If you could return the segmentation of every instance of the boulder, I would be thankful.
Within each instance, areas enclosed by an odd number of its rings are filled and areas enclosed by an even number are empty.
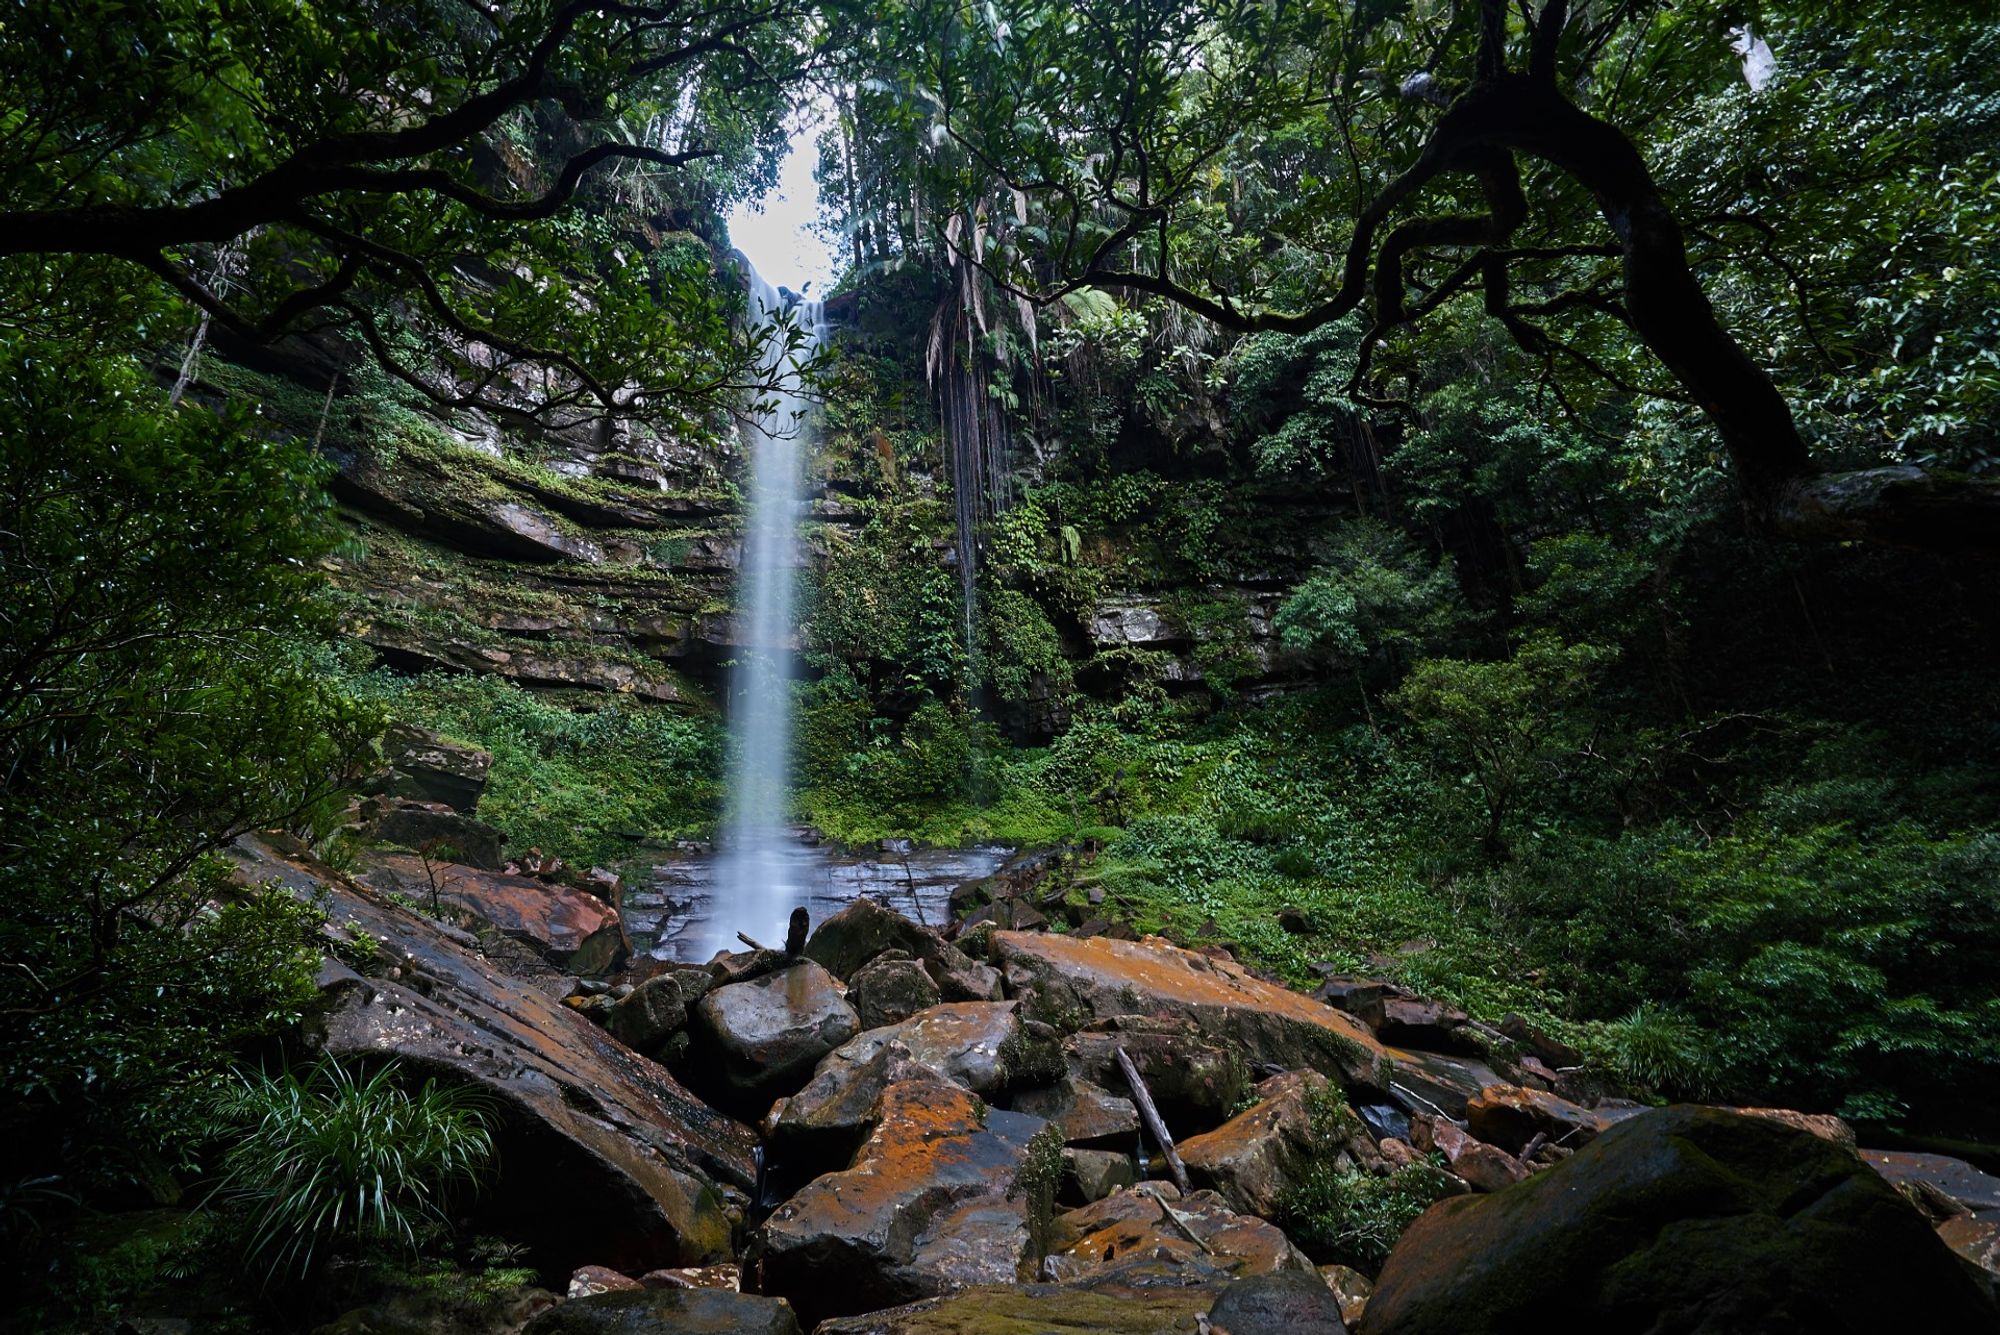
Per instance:
[[[1382,1162],[1364,1125],[1333,1089],[1329,1095],[1330,1081],[1314,1071],[1275,1076],[1256,1087],[1258,1103],[1216,1129],[1181,1141],[1177,1147],[1194,1185],[1214,1189],[1233,1209],[1269,1218],[1277,1215],[1282,1194],[1316,1159],[1332,1159],[1339,1168],[1372,1168]]]
[[[620,1272],[601,1265],[585,1265],[573,1270],[567,1286],[566,1297],[573,1299],[613,1292],[635,1291],[644,1287],[640,1282]]]
[[[765,1099],[797,1090],[821,1059],[854,1036],[859,1027],[857,1015],[847,1003],[838,980],[813,961],[803,960],[755,979],[715,987],[695,1007],[704,1039],[721,1061],[713,1074],[731,1094],[750,1099]]]
[[[1059,1128],[1066,1145],[1103,1148],[1130,1146],[1139,1129],[1139,1115],[1133,1102],[1087,1080],[1067,1076],[1056,1083],[1016,1092],[1011,1103],[1014,1109],[1048,1120]]]
[[[1003,1053],[1021,1032],[1013,1002],[941,1003],[895,1026],[868,1030],[824,1057],[803,1089],[787,1100],[772,1126],[772,1139],[787,1159],[845,1159],[878,1121],[882,1093],[894,1082],[913,1079],[946,1080],[982,1097],[998,1093],[1008,1081]]]
[[[362,882],[383,892],[400,894],[428,906],[434,877],[438,902],[448,916],[476,934],[487,930],[525,945],[548,963],[568,973],[583,976],[603,974],[619,966],[630,949],[617,909],[582,891],[532,878],[447,863],[425,864],[422,858],[407,854],[373,854]]]
[[[1936,1228],[1939,1239],[1961,1257],[1993,1276],[2000,1277],[2000,1219],[1959,1215],[1945,1221]]]
[[[1717,1109],[1682,1106],[1645,1113],[1611,1128],[1574,1156],[1523,1183],[1492,1195],[1453,1198],[1432,1207],[1405,1234],[1386,1262],[1364,1320],[1368,1335],[1490,1335],[1534,1329],[1698,1331],[1705,1335],[1872,1335],[1889,1325],[1908,1330],[1987,1330],[2000,1316],[1979,1283],[1907,1203],[1850,1151],[1790,1127]]]
[[[1465,1013],[1439,1002],[1412,996],[1389,996],[1382,1002],[1382,1017],[1376,1026],[1377,1035],[1385,1045],[1474,1056],[1484,1055],[1485,1047],[1463,1032],[1469,1018]]]
[[[1348,1335],[1339,1300],[1317,1273],[1283,1272],[1244,1278],[1224,1289],[1208,1313],[1208,1328],[1212,1335]]]
[[[688,1010],[678,978],[674,973],[662,973],[640,983],[629,993],[612,1004],[604,1015],[605,1028],[616,1038],[637,1051],[652,1053],[669,1037],[686,1025]]]
[[[643,1288],[574,1299],[541,1313],[524,1327],[521,1335],[654,1335],[658,1332],[672,1332],[676,1335],[800,1335],[800,1325],[789,1305],[782,1299],[746,1294],[723,1288]]]
[[[1226,1043],[1205,1034],[1187,1018],[1127,1015],[1090,1023],[1063,1043],[1073,1077],[1103,1089],[1129,1092],[1127,1079],[1116,1057],[1122,1048],[1146,1084],[1170,1131],[1176,1138],[1220,1124],[1240,1101],[1250,1082],[1242,1054]]]
[[[314,1042],[333,1056],[373,1061],[392,1055],[418,1069],[477,1086],[492,1096],[509,1148],[476,1208],[480,1229],[530,1245],[548,1270],[598,1262],[628,1272],[730,1259],[732,1220],[756,1180],[754,1134],[696,1100],[659,1065],[626,1049],[557,998],[497,971],[436,924],[263,839],[240,839],[231,851],[246,881],[277,884],[305,898],[325,897],[329,935],[366,932],[401,979],[365,978],[343,968],[322,971],[323,1010]]]
[[[1327,976],[1322,984],[1313,994],[1316,999],[1354,1016],[1372,1029],[1377,1028],[1384,1021],[1386,1000],[1392,995],[1399,995],[1401,990],[1380,979],[1334,974]]]
[[[1172,1016],[1192,1022],[1208,1038],[1227,1047],[1249,1065],[1316,1070],[1351,1086],[1384,1087],[1387,1078],[1385,1052],[1365,1026],[1349,1015],[1251,975],[1239,965],[1178,948],[1156,937],[1130,943],[1105,937],[1082,939],[1046,933],[996,932],[991,947],[1013,993],[1040,992],[1049,1013],[1070,1012],[1097,1019],[1136,1014]]]
[[[805,954],[845,980],[853,978],[865,965],[889,950],[899,950],[922,963],[946,1001],[981,1001],[1002,999],[1000,972],[972,959],[941,936],[867,897],[859,897],[819,924],[806,945]]]
[[[864,1030],[896,1024],[939,1002],[940,990],[920,962],[900,951],[885,953],[856,971],[850,981],[848,999],[855,1009]]]
[[[1051,1335],[1192,1335],[1223,1280],[1201,1282],[1169,1268],[1136,1264],[1079,1282],[972,1287],[947,1296],[820,1324],[813,1335]]]
[[[1090,1204],[1104,1199],[1123,1189],[1135,1186],[1138,1180],[1136,1164],[1131,1155],[1114,1151],[1066,1147],[1063,1151],[1063,1172],[1058,1198],[1070,1205]]]
[[[1047,1218],[1059,1166],[1059,1145],[1038,1118],[988,1108],[971,1092],[942,1080],[914,1080],[893,1085],[881,1095],[879,1123],[848,1169],[818,1177],[772,1213],[754,1238],[749,1255],[763,1291],[788,1296],[808,1322],[902,1303],[972,1284],[1013,1282],[1033,1273],[1038,1222]]]
[[[1636,1114],[1637,1110],[1616,1109],[1601,1111],[1587,1109],[1547,1092],[1508,1085],[1487,1086],[1467,1101],[1465,1116],[1471,1135],[1516,1155],[1539,1133],[1552,1143],[1573,1149],[1584,1147],[1615,1122]]]
[[[1197,1277],[1237,1276],[1295,1270],[1317,1277],[1312,1264],[1277,1227],[1260,1219],[1231,1211],[1221,1197],[1210,1191],[1197,1191],[1184,1198],[1170,1183],[1150,1182],[1056,1217],[1043,1267],[1044,1277],[1061,1281],[1089,1278],[1121,1264],[1142,1261],[1167,1266]]]
[[[502,864],[503,833],[495,827],[442,804],[405,799],[389,799],[387,806],[364,826],[364,833],[370,840],[430,852],[435,860],[455,862],[487,870],[498,870]]]
[[[639,1277],[642,1286],[650,1288],[694,1289],[725,1289],[740,1292],[741,1286],[740,1268],[731,1262],[708,1266],[665,1268],[647,1272]]]
[[[1812,1114],[1786,1109],[1742,1107],[1733,1110],[1744,1115],[1758,1117],[1813,1134],[1848,1149],[1855,1149],[1857,1141],[1853,1130],[1842,1118],[1829,1114]]]
[[[1474,1138],[1452,1122],[1420,1114],[1412,1119],[1419,1149],[1437,1151],[1444,1156],[1453,1173],[1475,1190],[1488,1192],[1497,1191],[1525,1179],[1531,1170],[1501,1149]]]
[[[1503,1078],[1493,1067],[1470,1057],[1388,1048],[1388,1091],[1408,1112],[1440,1115],[1461,1122],[1466,1120],[1470,1101],[1487,1087],[1516,1083]]]
[[[435,732],[406,724],[394,724],[387,729],[382,742],[383,759],[388,771],[383,789],[388,795],[444,804],[468,816],[475,814],[494,758],[487,750],[446,740]]]
[[[1985,1172],[1962,1160],[1941,1154],[1885,1150],[1864,1149],[1859,1152],[1863,1159],[1893,1185],[1901,1188],[1922,1182],[1972,1212],[1983,1214],[2000,1212],[2000,1178]]]

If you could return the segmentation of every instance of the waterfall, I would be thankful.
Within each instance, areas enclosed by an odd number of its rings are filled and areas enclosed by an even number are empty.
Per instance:
[[[955,556],[961,587],[962,633],[969,678],[976,684],[979,678],[976,632],[978,533],[980,525],[1006,510],[1011,483],[1008,424],[1001,406],[987,390],[990,377],[961,362],[955,347],[949,367],[944,370],[940,390],[942,424],[948,453],[955,514]]]
[[[772,333],[765,368],[785,371],[779,386],[741,433],[751,461],[750,505],[740,570],[734,664],[729,688],[728,719],[733,741],[719,865],[720,902],[710,920],[711,949],[734,946],[738,929],[770,945],[784,941],[788,913],[805,899],[804,868],[788,825],[794,679],[797,659],[793,604],[809,410],[795,368],[814,354],[824,336],[822,303],[802,300],[793,309],[804,341],[788,352],[782,328]],[[753,316],[764,326],[776,326],[787,309],[787,299],[748,264]]]

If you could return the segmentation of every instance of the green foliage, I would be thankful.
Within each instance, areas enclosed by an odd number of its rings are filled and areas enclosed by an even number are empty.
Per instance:
[[[1285,650],[1319,656],[1341,667],[1356,667],[1379,657],[1401,663],[1445,641],[1461,616],[1450,560],[1433,563],[1401,534],[1378,522],[1359,518],[1342,525],[1330,559],[1294,589],[1277,610],[1273,625]]]
[[[1288,1184],[1280,1200],[1280,1219],[1288,1234],[1322,1263],[1338,1262],[1375,1272],[1409,1225],[1429,1206],[1457,1189],[1441,1166],[1425,1161],[1409,1164],[1386,1176],[1335,1166],[1343,1145],[1337,1119],[1343,1103],[1337,1085],[1307,1095],[1307,1107],[1317,1148],[1303,1174]]]
[[[1481,843],[1491,851],[1504,850],[1503,825],[1527,787],[1578,747],[1584,736],[1585,719],[1570,709],[1588,696],[1594,674],[1612,654],[1591,644],[1566,644],[1552,635],[1538,632],[1509,658],[1495,663],[1433,658],[1418,665],[1389,700],[1407,715],[1438,761],[1461,774],[1477,795],[1482,819]]]
[[[449,1226],[452,1196],[478,1185],[495,1157],[488,1116],[476,1091],[427,1080],[408,1088],[393,1061],[364,1076],[329,1057],[304,1070],[245,1073],[218,1099],[218,1117],[241,1135],[227,1153],[216,1202],[244,1219],[246,1259],[271,1281],[296,1280],[316,1270],[335,1247],[386,1248],[412,1252]]]
[[[720,807],[721,729],[710,719],[592,697],[571,707],[498,678],[435,674],[411,678],[376,672],[352,682],[353,690],[398,717],[492,751],[494,758],[479,813],[502,830],[513,848],[539,847],[580,865],[630,858],[639,840],[667,840],[707,833]]]
[[[39,1169],[92,1181],[141,1179],[167,1197],[188,1137],[179,1124],[189,1099],[242,1045],[293,1023],[309,998],[316,912],[283,894],[240,891],[213,853],[252,828],[321,827],[340,788],[357,774],[378,721],[319,673],[316,643],[332,629],[317,564],[333,543],[319,463],[294,441],[272,437],[246,405],[172,405],[130,348],[164,317],[160,305],[73,274],[65,289],[72,325],[45,335],[13,325],[0,334],[0,624],[0,869],[9,888],[9,912],[0,921],[0,1072],[5,1130]],[[5,286],[7,300],[39,299],[37,285]]]

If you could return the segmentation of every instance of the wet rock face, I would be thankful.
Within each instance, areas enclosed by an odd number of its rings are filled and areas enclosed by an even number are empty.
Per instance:
[[[763,1291],[788,1297],[808,1322],[899,1304],[966,1285],[1014,1282],[1029,1275],[1035,1259],[1035,1212],[1046,1211],[1059,1161],[1039,1119],[986,1108],[970,1091],[940,1080],[912,1080],[890,1086],[881,1096],[879,1123],[848,1169],[817,1178],[775,1211],[758,1232],[749,1255]]]
[[[365,932],[376,941],[383,968],[395,967],[401,979],[367,978],[332,963],[320,975],[326,1009],[317,1043],[335,1057],[377,1060],[388,1054],[450,1080],[474,1084],[492,1095],[501,1116],[500,1175],[480,1199],[480,1228],[529,1245],[550,1270],[600,1262],[634,1274],[654,1267],[729,1260],[732,1216],[755,1181],[755,1135],[696,1100],[660,1066],[628,1050],[549,993],[498,971],[429,921],[252,837],[231,850],[247,880],[276,881],[294,893],[327,895],[330,933]]]
[[[1216,1193],[1200,1190],[1184,1198],[1171,1184],[1150,1182],[1057,1217],[1042,1272],[1053,1280],[1079,1280],[1101,1275],[1122,1264],[1140,1261],[1171,1266],[1193,1277],[1239,1276],[1297,1269],[1318,1279],[1312,1264],[1277,1227],[1261,1219],[1233,1212]]]
[[[1047,1120],[1058,1127],[1067,1145],[1091,1148],[1130,1148],[1141,1124],[1135,1103],[1085,1079],[1066,1077],[1055,1084],[1022,1091],[1014,1096],[1013,1108]]]
[[[365,832],[370,840],[420,849],[448,848],[441,858],[487,870],[498,870],[502,865],[501,851],[505,839],[499,829],[436,803],[394,799],[383,812],[368,823]]]
[[[837,980],[818,964],[805,959],[757,978],[716,987],[702,997],[696,1009],[706,1044],[721,1061],[717,1075],[731,1093],[750,1100],[767,1099],[799,1088],[819,1060],[854,1036],[860,1025]]]
[[[549,963],[575,975],[596,976],[616,968],[627,952],[626,937],[616,909],[586,892],[534,878],[434,862],[428,868],[420,857],[404,854],[374,854],[364,880],[372,886],[427,902],[434,878],[440,904],[476,933],[483,926],[528,946]]]
[[[1516,1155],[1538,1134],[1566,1149],[1580,1149],[1618,1121],[1637,1114],[1637,1110],[1590,1110],[1544,1091],[1501,1085],[1486,1087],[1467,1102],[1467,1129],[1479,1139]]]
[[[1255,977],[1235,964],[1177,948],[1155,938],[1137,942],[1003,931],[993,934],[993,956],[1005,972],[1013,994],[1038,991],[1050,1013],[1068,1011],[1099,1019],[1138,1014],[1182,1017],[1196,1025],[1207,1038],[1232,1048],[1247,1065],[1316,1070],[1352,1086],[1384,1088],[1385,1051],[1363,1024],[1347,1014]]]
[[[1364,1319],[1368,1335],[1488,1335],[1532,1329],[1699,1331],[1706,1335],[1856,1335],[1884,1330],[1993,1330],[2000,1310],[1920,1216],[1848,1149],[1790,1127],[1717,1109],[1678,1107],[1647,1112],[1605,1131],[1593,1144],[1542,1174],[1491,1196],[1453,1198],[1431,1208],[1399,1242],[1384,1268]]]
[[[1225,1119],[1250,1085],[1244,1057],[1235,1047],[1205,1035],[1191,1019],[1127,1014],[1093,1022],[1067,1039],[1064,1046],[1073,1077],[1123,1098],[1130,1090],[1116,1054],[1123,1049],[1146,1083],[1172,1134],[1180,1137],[1197,1128],[1213,1127]]]
[[[800,1335],[800,1325],[789,1305],[780,1299],[743,1294],[724,1288],[636,1288],[632,1290],[612,1292],[571,1300],[540,1314],[523,1328],[522,1335],[651,1335],[669,1330],[677,1335]]]

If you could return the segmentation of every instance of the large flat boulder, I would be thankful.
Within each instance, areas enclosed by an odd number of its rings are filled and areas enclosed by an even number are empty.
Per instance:
[[[1043,1118],[1058,1126],[1067,1145],[1095,1148],[1130,1149],[1141,1125],[1135,1103],[1083,1078],[1067,1076],[1053,1084],[1022,1091],[1013,1096],[1013,1109]]]
[[[1090,1022],[1066,1039],[1063,1046],[1072,1078],[1122,1095],[1132,1092],[1117,1053],[1124,1052],[1145,1083],[1175,1138],[1218,1125],[1239,1105],[1252,1080],[1243,1053],[1225,1038],[1208,1034],[1193,1020],[1185,1016],[1124,1015]]]
[[[439,907],[462,926],[477,933],[489,929],[525,945],[557,968],[582,976],[601,975],[617,967],[629,952],[629,944],[616,908],[583,891],[534,878],[449,863],[431,863],[411,854],[373,853],[361,880],[382,892],[402,894],[428,907],[434,881]]]
[[[325,1011],[316,1042],[335,1057],[374,1060],[392,1058],[489,1092],[503,1117],[500,1175],[480,1199],[482,1230],[530,1244],[544,1268],[565,1271],[585,1262],[604,1262],[627,1272],[730,1259],[733,1220],[755,1182],[755,1134],[696,1100],[663,1068],[624,1047],[549,993],[499,971],[439,925],[262,839],[245,838],[231,849],[243,878],[260,883],[275,881],[300,896],[326,895],[330,934],[371,937],[383,976],[365,977],[331,960],[321,973]]]
[[[1277,985],[1256,978],[1235,963],[1180,949],[1153,936],[1135,942],[1004,931],[993,934],[992,952],[1015,996],[1032,990],[1042,996],[1047,1013],[1070,1012],[1097,1019],[1137,1014],[1186,1017],[1212,1039],[1233,1046],[1250,1065],[1270,1064],[1283,1069],[1312,1069],[1352,1087],[1386,1088],[1386,1052],[1366,1027],[1352,1016]]]
[[[1544,1091],[1506,1085],[1487,1086],[1466,1102],[1467,1129],[1477,1138],[1516,1155],[1537,1135],[1543,1135],[1549,1142],[1568,1149],[1580,1149],[1618,1121],[1637,1114],[1637,1109],[1592,1110]]]
[[[802,960],[762,976],[713,988],[700,999],[696,1009],[705,1045],[719,1059],[714,1073],[732,1093],[750,1100],[765,1099],[799,1089],[822,1058],[855,1036],[859,1018],[845,1000],[843,987],[828,971],[810,960]]]
[[[879,1123],[848,1169],[817,1178],[771,1214],[752,1242],[750,1265],[761,1291],[786,1296],[808,1322],[904,1303],[969,1285],[1013,1282],[1031,1276],[1038,1256],[1037,1226],[1047,1219],[1060,1166],[1059,1142],[1039,1119],[991,1109],[961,1086],[940,1080],[911,1080],[891,1086],[881,1097]]]
[[[1184,1198],[1172,1184],[1149,1182],[1056,1217],[1042,1273],[1054,1280],[1078,1280],[1100,1275],[1119,1265],[1142,1261],[1177,1269],[1203,1280],[1287,1271],[1318,1275],[1308,1258],[1277,1227],[1261,1219],[1232,1211],[1221,1197],[1210,1191],[1197,1191]]]
[[[1611,1128],[1584,1149],[1544,1173],[1489,1196],[1456,1197],[1433,1206],[1407,1231],[1388,1259],[1364,1318],[1365,1335],[1487,1335],[1545,1329],[1700,1332],[1704,1335],[1870,1335],[1885,1330],[1995,1330],[2000,1314],[1972,1272],[1897,1193],[1850,1150],[1786,1125],[1717,1109],[1683,1106],[1645,1113]]]

